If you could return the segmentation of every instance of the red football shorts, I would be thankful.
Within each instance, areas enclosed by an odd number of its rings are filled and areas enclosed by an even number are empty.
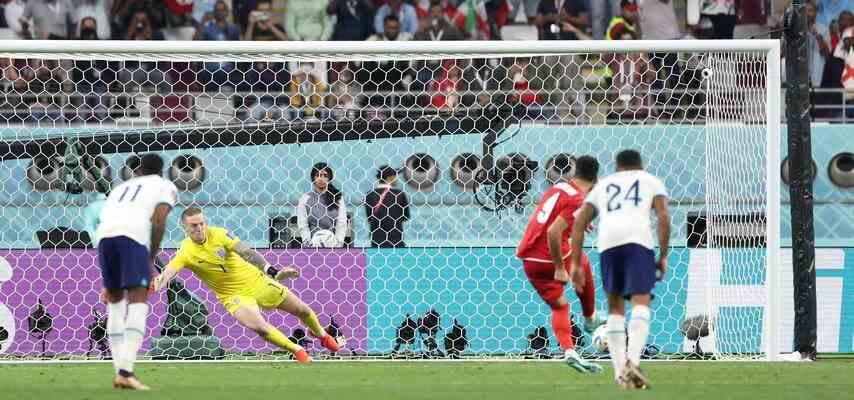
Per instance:
[[[564,288],[567,283],[553,279],[555,269],[553,263],[546,263],[534,261],[523,260],[524,271],[533,288],[546,303],[551,304],[563,296],[564,296]],[[587,277],[591,277],[591,265],[586,253],[582,252],[581,264]],[[570,268],[570,257],[564,258],[564,267],[568,272]]]

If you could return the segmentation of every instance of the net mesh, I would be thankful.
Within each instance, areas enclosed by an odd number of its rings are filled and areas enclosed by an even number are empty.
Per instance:
[[[598,158],[605,174],[614,171],[613,154],[626,147],[640,150],[651,173],[662,178],[668,188],[673,219],[671,273],[656,288],[648,356],[688,358],[711,352],[720,357],[751,357],[762,353],[764,286],[766,158],[765,53],[652,53],[517,55],[408,54],[299,56],[278,54],[4,54],[0,130],[4,169],[0,173],[0,257],[0,352],[4,358],[98,358],[110,355],[103,329],[105,308],[99,301],[100,275],[93,235],[103,191],[132,176],[138,153],[156,151],[168,162],[165,174],[180,190],[178,207],[169,217],[161,261],[166,263],[184,236],[177,215],[190,204],[202,207],[210,225],[223,227],[261,252],[272,265],[298,267],[302,275],[284,284],[317,312],[323,325],[346,343],[344,357],[547,357],[559,349],[549,330],[548,309],[527,283],[514,249],[541,194],[553,183],[572,175],[574,157],[589,154]],[[286,357],[249,330],[239,326],[204,284],[185,270],[164,294],[154,294],[144,350],[151,358],[214,358],[261,359]],[[312,168],[321,162],[327,165],[342,199],[333,210],[313,195]],[[268,311],[267,320],[313,352],[325,355],[296,319],[280,311]],[[583,352],[596,356],[590,334],[574,331]],[[582,326],[577,298],[569,294],[577,326]],[[398,177],[394,190],[378,181],[392,174]],[[600,285],[596,295],[598,311],[607,307]],[[598,254],[588,246],[594,269],[598,270]],[[696,342],[693,332],[711,333]]]

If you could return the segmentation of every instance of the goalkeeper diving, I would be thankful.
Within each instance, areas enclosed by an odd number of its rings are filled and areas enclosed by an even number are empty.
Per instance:
[[[263,256],[223,228],[208,226],[202,210],[196,207],[189,207],[181,214],[181,224],[187,236],[182,242],[178,251],[154,282],[154,291],[162,290],[183,268],[188,268],[214,292],[218,299],[239,324],[254,331],[266,341],[290,352],[298,362],[305,364],[312,360],[304,348],[288,339],[281,331],[266,321],[260,310],[279,309],[295,316],[306,326],[313,337],[320,339],[323,346],[331,352],[340,351],[340,344],[323,329],[315,312],[277,280],[299,277],[299,272],[291,267],[279,269],[268,264]]]

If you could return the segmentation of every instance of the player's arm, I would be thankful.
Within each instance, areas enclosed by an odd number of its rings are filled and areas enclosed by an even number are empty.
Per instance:
[[[165,231],[166,223],[166,219],[172,208],[171,204],[159,203],[155,208],[151,218],[152,227],[151,229],[150,246],[149,255],[151,263],[153,264],[159,251],[161,242]]]
[[[583,286],[584,275],[581,266],[582,247],[585,239],[585,232],[596,215],[596,208],[589,203],[585,203],[577,212],[570,236],[570,258],[571,262],[570,277],[575,287]]]
[[[153,291],[159,291],[168,286],[169,282],[179,273],[179,269],[174,266],[172,262],[164,268],[158,276],[154,279],[153,284],[154,282]]]
[[[558,215],[547,230],[547,242],[551,258],[555,268],[555,279],[564,281],[568,280],[563,265],[563,256],[561,248],[561,241],[563,232],[570,227],[563,216]]]
[[[295,278],[299,276],[299,271],[292,267],[286,267],[281,270],[269,264],[261,254],[241,241],[234,244],[233,250],[242,258],[272,278],[279,280],[287,278]]]
[[[667,202],[667,197],[662,195],[654,197],[653,204],[654,209],[657,219],[657,234],[659,242],[659,259],[657,262],[657,267],[659,271],[658,280],[663,279],[667,268],[667,257],[669,253],[669,241],[671,226],[671,222]]]

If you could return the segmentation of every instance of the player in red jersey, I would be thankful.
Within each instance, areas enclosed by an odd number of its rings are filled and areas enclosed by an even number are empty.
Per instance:
[[[569,316],[569,305],[564,295],[564,288],[569,280],[568,270],[569,264],[569,238],[574,220],[574,213],[582,206],[586,195],[596,182],[598,173],[599,165],[595,158],[588,156],[581,156],[575,162],[575,177],[568,182],[560,182],[551,187],[543,196],[535,212],[530,219],[523,238],[517,249],[517,258],[523,260],[525,273],[534,289],[552,310],[552,326],[561,348],[565,353],[565,362],[571,367],[583,373],[594,373],[603,371],[601,366],[584,360],[574,349],[575,345],[571,333],[571,324]],[[595,290],[590,265],[586,254],[582,253],[584,271],[587,277],[585,286],[576,292],[581,301],[585,320],[585,329],[590,333],[605,322],[595,315]]]

